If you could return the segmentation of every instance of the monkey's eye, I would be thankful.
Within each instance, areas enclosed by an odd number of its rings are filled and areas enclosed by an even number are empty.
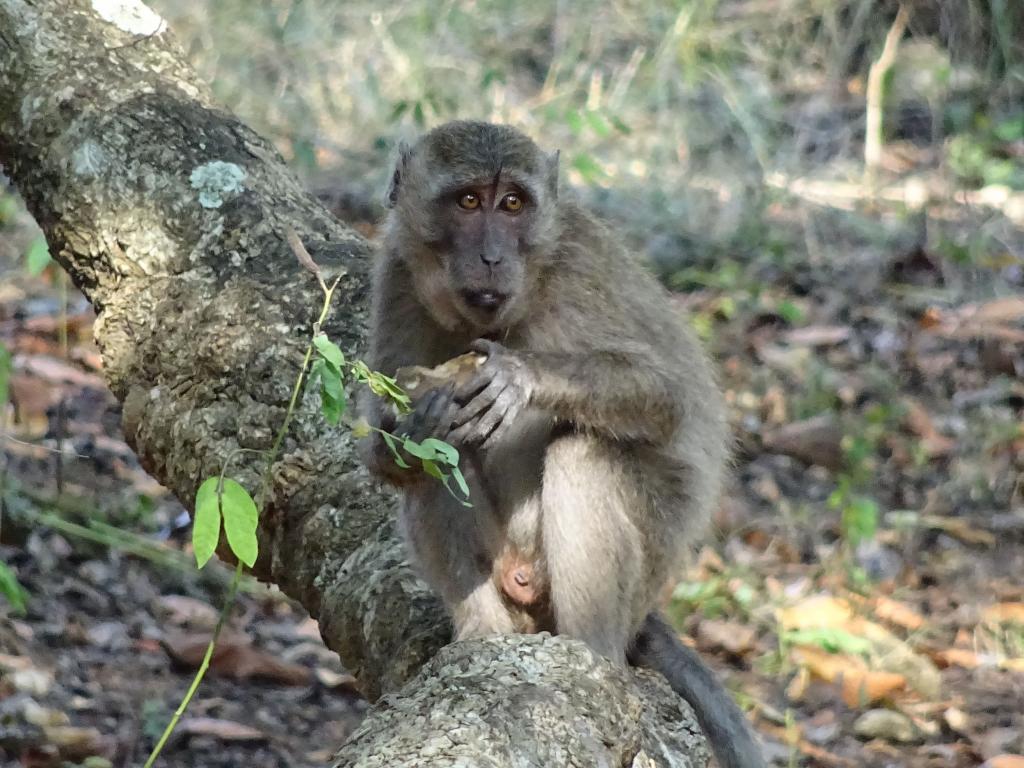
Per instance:
[[[459,207],[465,210],[472,210],[477,209],[480,205],[480,199],[476,194],[470,193],[465,193],[458,200]]]
[[[521,196],[515,193],[512,193],[505,195],[501,202],[501,208],[506,211],[512,213],[517,213],[522,210],[524,204]]]

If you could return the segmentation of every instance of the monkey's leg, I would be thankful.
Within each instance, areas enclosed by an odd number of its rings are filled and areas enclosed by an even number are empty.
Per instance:
[[[643,590],[644,554],[641,535],[632,518],[638,506],[646,503],[646,497],[629,472],[629,459],[612,445],[585,434],[572,434],[552,439],[545,457],[542,493],[542,533],[557,632],[580,639],[616,663],[625,664],[625,651],[637,622],[636,609],[646,599]]]
[[[495,551],[487,542],[496,542],[498,536],[492,515],[479,485],[471,484],[472,508],[464,507],[439,486],[423,488],[407,494],[400,517],[403,533],[423,577],[440,595],[453,619],[456,639],[514,632],[512,618],[492,578]]]

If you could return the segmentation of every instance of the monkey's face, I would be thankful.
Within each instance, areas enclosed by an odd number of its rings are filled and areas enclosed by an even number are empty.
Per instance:
[[[528,297],[557,241],[557,154],[546,155],[525,135],[507,126],[473,122],[455,122],[434,130],[412,148],[402,148],[386,201],[393,210],[390,220],[391,239],[413,274],[414,287],[421,302],[441,325],[451,330],[462,328],[478,335],[508,328],[524,317]]]
[[[546,203],[541,191],[530,186],[527,181],[502,172],[490,180],[447,185],[427,203],[428,210],[420,211],[418,216],[405,216],[406,225],[420,223],[415,234],[419,242],[406,255],[420,299],[438,321],[452,330],[462,326],[477,335],[507,328],[520,320],[525,310],[527,297],[537,277],[549,246],[552,216],[540,207]]]
[[[485,184],[461,185],[443,192],[435,202],[443,231],[442,239],[435,244],[441,266],[445,271],[453,305],[462,317],[476,328],[492,330],[507,326],[517,318],[517,311],[526,288],[533,231],[537,216],[537,199],[521,185],[497,179]]]

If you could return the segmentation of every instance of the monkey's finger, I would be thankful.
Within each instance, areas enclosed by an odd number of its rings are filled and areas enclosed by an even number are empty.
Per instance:
[[[508,434],[522,409],[522,407],[518,399],[512,399],[511,403],[508,408],[504,410],[501,420],[486,438],[480,447],[485,450],[489,449],[502,441],[504,437]],[[495,409],[499,407],[499,403],[495,403]]]
[[[504,422],[507,417],[511,415],[511,411],[516,401],[516,393],[513,388],[509,387],[502,391],[492,406],[481,418],[475,430],[477,439],[485,446],[493,434]]]
[[[475,432],[477,424],[479,420],[472,420],[450,431],[446,437],[446,441],[456,446],[465,445],[469,444],[475,441]]]
[[[456,399],[462,402],[470,401],[473,397],[490,385],[498,374],[498,370],[496,366],[485,362],[468,381],[456,388],[454,395]]]
[[[439,397],[439,392],[435,390],[426,394],[418,400],[414,409],[405,419],[402,426],[401,435],[417,442],[429,436],[428,431],[430,427],[429,420],[429,415]]]
[[[496,379],[490,382],[486,388],[460,409],[455,417],[455,424],[461,425],[474,418],[482,412],[490,408],[506,386],[505,382]]]
[[[435,393],[423,415],[422,426],[423,437],[438,436],[447,432],[452,414],[452,395],[455,387],[449,385]]]
[[[473,444],[478,443],[485,439],[493,428],[492,426],[483,427],[483,422],[492,411],[484,410],[479,414],[462,423],[448,435],[450,440],[457,444]],[[461,416],[461,412],[455,416],[457,424]]]

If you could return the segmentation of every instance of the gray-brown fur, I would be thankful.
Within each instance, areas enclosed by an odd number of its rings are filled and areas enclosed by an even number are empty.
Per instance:
[[[472,348],[488,356],[472,382],[435,391],[399,424],[387,423],[387,411],[370,396],[362,404],[369,421],[420,439],[431,435],[456,443],[463,452],[473,507],[463,507],[436,481],[411,471],[400,472],[378,436],[364,441],[368,466],[404,491],[401,523],[415,561],[449,606],[458,637],[546,628],[576,637],[619,664],[630,658],[684,676],[696,657],[671,659],[664,641],[644,643],[644,633],[658,630],[648,617],[687,544],[703,532],[718,495],[727,458],[727,428],[722,399],[702,349],[662,289],[602,224],[575,203],[558,199],[557,160],[513,128],[460,121],[436,129],[402,152],[388,196],[391,212],[376,273],[370,366],[389,374],[407,365],[435,366]],[[717,737],[734,740],[739,750],[714,746],[729,768],[763,764],[735,706],[718,683],[710,698],[704,685],[689,686],[705,700],[690,702],[709,723],[727,722]],[[503,592],[503,570],[510,561],[531,563],[534,586],[546,597],[532,612]],[[714,679],[697,659],[696,680]]]

